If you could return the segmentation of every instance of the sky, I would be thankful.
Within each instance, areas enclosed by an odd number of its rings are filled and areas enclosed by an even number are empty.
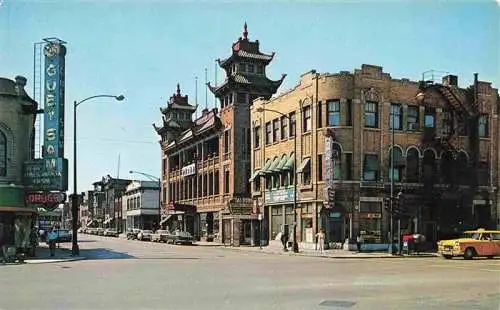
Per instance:
[[[215,59],[229,57],[232,43],[242,36],[243,24],[247,21],[250,40],[259,39],[262,53],[277,53],[267,72],[268,77],[277,80],[283,72],[288,75],[278,93],[294,87],[303,73],[313,69],[322,72],[352,71],[364,64],[379,65],[394,78],[420,79],[425,70],[439,70],[458,75],[460,86],[470,85],[476,71],[480,80],[491,81],[497,89],[500,85],[500,12],[498,2],[492,1],[260,1],[199,1],[107,0],[97,1],[0,0],[0,76],[13,79],[17,75],[28,77],[27,92],[33,94],[33,44],[47,37],[56,37],[67,42],[66,69],[66,104],[65,155],[72,167],[72,148],[73,130],[72,103],[97,94],[125,95],[125,101],[119,102],[109,99],[91,99],[78,107],[78,192],[91,189],[92,183],[107,175],[124,178],[141,178],[128,172],[134,170],[157,176],[161,176],[161,150],[152,123],[161,124],[160,107],[164,106],[180,82],[182,94],[188,94],[191,103],[214,108],[214,97],[204,87],[206,67],[209,81],[223,81],[223,71],[215,69]],[[72,170],[70,168],[69,183],[72,191]],[[198,76],[198,97],[195,91]]]

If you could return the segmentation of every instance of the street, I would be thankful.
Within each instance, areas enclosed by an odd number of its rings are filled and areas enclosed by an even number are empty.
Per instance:
[[[447,260],[439,258],[365,259],[329,259],[313,257],[278,255],[240,251],[209,246],[179,246],[84,235],[79,235],[81,253],[87,260],[59,263],[0,266],[0,309],[217,309],[499,309],[500,259],[465,261],[461,259]]]

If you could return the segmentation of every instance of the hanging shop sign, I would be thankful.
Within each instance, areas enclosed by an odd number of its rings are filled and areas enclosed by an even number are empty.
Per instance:
[[[24,184],[29,188],[40,191],[66,191],[68,188],[67,176],[68,172],[68,160],[63,158],[57,158],[47,159],[37,159],[24,163]]]
[[[182,168],[181,171],[182,176],[185,177],[192,175],[194,175],[196,172],[196,168],[195,163],[188,165]]]

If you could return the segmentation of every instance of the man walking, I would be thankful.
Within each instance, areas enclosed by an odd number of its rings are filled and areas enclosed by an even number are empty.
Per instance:
[[[326,237],[325,232],[323,228],[321,228],[319,232],[316,235],[318,245],[317,248],[317,253],[320,254],[324,254],[324,251],[325,235]]]
[[[48,234],[48,241],[50,253],[50,255],[52,258],[55,254],[56,242],[57,242],[58,234],[53,227],[52,227]]]

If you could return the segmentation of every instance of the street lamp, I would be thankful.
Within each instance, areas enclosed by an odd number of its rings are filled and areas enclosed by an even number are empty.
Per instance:
[[[77,240],[78,218],[78,205],[77,182],[77,145],[76,141],[77,123],[77,107],[84,102],[92,99],[99,98],[114,98],[118,101],[122,101],[125,97],[122,95],[117,96],[109,95],[96,95],[84,99],[80,101],[74,101],[73,110],[73,123],[74,127],[73,128],[73,184],[72,207],[72,256],[79,256],[79,248]]]
[[[299,250],[298,244],[296,240],[297,214],[297,180],[298,182],[297,175],[297,126],[295,123],[294,130],[294,197],[293,202],[294,214],[293,237],[293,252],[298,254]],[[259,107],[255,110],[258,112],[262,112],[266,111],[270,112],[274,112],[288,119],[290,126],[291,124],[291,120],[289,116],[279,111],[272,109],[268,109]]]
[[[391,106],[390,114],[391,142],[391,164],[390,162],[391,167],[390,194],[390,231],[389,236],[390,234],[389,247],[389,253],[392,254],[394,253],[393,248],[393,239],[394,241],[393,233],[394,231],[393,226],[394,198],[394,155],[395,133],[394,114]]]
[[[146,173],[130,170],[129,173],[132,174],[138,174],[146,177],[158,183],[159,188],[158,199],[159,206],[158,207],[158,229],[160,229],[161,215],[161,179],[152,175]]]

